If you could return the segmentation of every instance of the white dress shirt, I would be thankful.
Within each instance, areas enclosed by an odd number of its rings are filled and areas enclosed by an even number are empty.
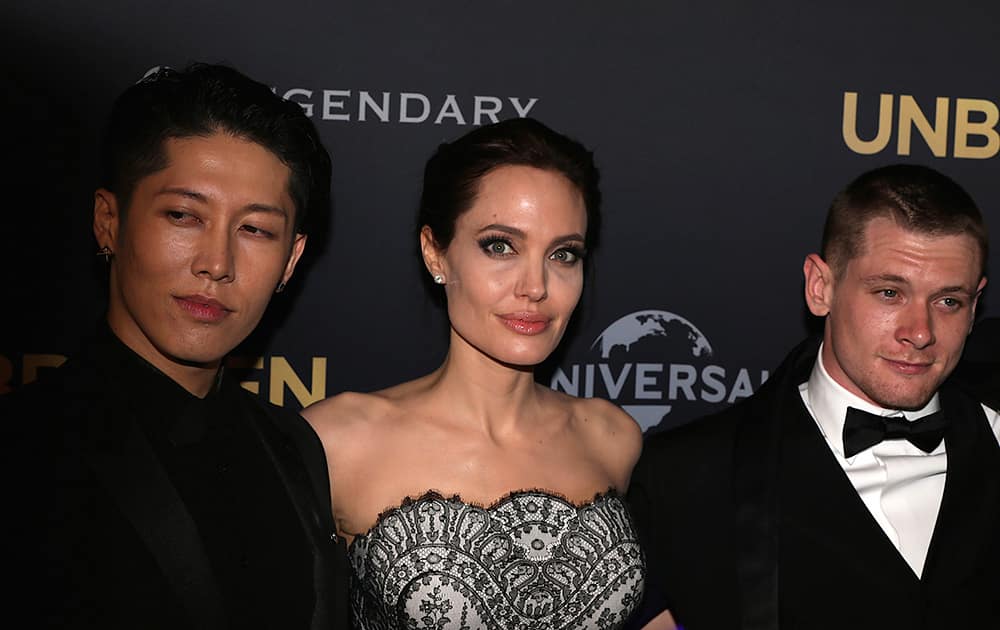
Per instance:
[[[928,454],[904,439],[886,440],[849,458],[844,457],[843,430],[848,405],[881,416],[903,417],[911,421],[940,410],[939,396],[935,394],[924,408],[916,411],[904,411],[881,408],[865,401],[843,388],[830,377],[822,363],[822,345],[809,380],[799,386],[803,402],[816,422],[830,449],[875,520],[917,576],[921,575],[942,498],[947,468],[947,458],[944,441]],[[988,422],[1000,443],[1000,413],[983,405]]]

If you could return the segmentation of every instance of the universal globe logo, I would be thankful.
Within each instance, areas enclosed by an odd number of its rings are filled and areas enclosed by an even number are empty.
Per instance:
[[[708,339],[692,322],[677,314],[661,310],[641,310],[621,317],[606,328],[591,345],[587,362],[556,368],[550,384],[551,388],[584,397],[601,396],[618,403],[638,422],[644,431],[658,425],[678,406],[687,405],[688,418],[711,411],[711,404],[730,403],[753,394],[754,384],[758,386],[768,378],[768,372],[761,369],[758,379],[753,380],[749,368],[728,368],[714,362],[714,351]]]

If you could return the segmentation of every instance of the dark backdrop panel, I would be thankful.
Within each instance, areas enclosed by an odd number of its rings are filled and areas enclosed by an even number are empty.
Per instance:
[[[230,63],[309,108],[334,158],[334,208],[325,239],[312,238],[305,267],[276,301],[261,330],[236,355],[265,359],[245,376],[266,397],[292,407],[345,390],[369,391],[433,370],[444,353],[445,319],[424,293],[412,226],[423,163],[437,144],[462,134],[496,108],[501,119],[526,112],[593,147],[602,170],[606,221],[583,304],[562,347],[539,376],[577,394],[605,396],[625,406],[646,426],[680,423],[749,394],[811,325],[802,303],[801,259],[817,247],[826,206],[839,188],[865,169],[900,161],[929,164],[956,178],[978,199],[996,238],[1000,217],[996,59],[1000,10],[995,2],[883,2],[807,8],[790,1],[763,4],[526,2],[383,4],[251,0],[247,2],[23,2],[2,8],[7,180],[6,228],[2,230],[4,299],[0,347],[0,387],[17,387],[37,369],[71,352],[102,312],[104,279],[89,229],[99,127],[114,95],[157,64],[180,66],[194,60]],[[932,124],[940,107],[949,107],[934,141],[913,130],[909,149],[900,143],[899,113],[913,112],[908,97]],[[843,131],[845,114],[857,117],[848,134],[869,142],[888,132],[888,141],[869,154],[851,150]],[[892,95],[890,127],[879,125],[880,95]],[[987,296],[982,313],[1000,315],[1000,304]],[[1000,269],[1000,247],[994,247],[989,268]],[[845,93],[857,94],[857,106],[845,108]],[[961,103],[975,110],[966,117],[956,115]]]

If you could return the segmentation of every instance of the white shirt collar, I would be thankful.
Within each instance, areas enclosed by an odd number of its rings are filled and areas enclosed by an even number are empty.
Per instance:
[[[844,458],[842,435],[848,406],[882,416],[902,416],[911,421],[940,410],[939,396],[936,392],[928,403],[920,410],[910,411],[883,408],[863,400],[840,385],[828,374],[822,361],[823,347],[822,343],[809,379],[805,385],[809,406],[817,423],[827,440],[840,456]]]

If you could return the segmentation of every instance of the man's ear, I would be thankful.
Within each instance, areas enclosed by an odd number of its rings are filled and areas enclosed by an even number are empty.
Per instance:
[[[447,277],[447,271],[444,257],[436,242],[432,231],[430,227],[426,225],[420,230],[420,247],[423,260],[426,268],[432,276],[439,276]]]
[[[967,334],[971,333],[973,325],[974,325],[976,309],[980,298],[987,283],[987,276],[982,276],[972,300],[971,307],[969,310],[969,329]]]
[[[282,277],[281,284],[287,284],[293,274],[297,264],[304,250],[307,239],[307,235],[296,232],[293,242],[291,252]]]
[[[118,249],[118,237],[121,224],[121,213],[116,195],[104,188],[95,190],[94,199],[94,207],[93,228],[95,237],[99,248],[107,247],[113,255]]]
[[[821,317],[826,316],[831,310],[835,277],[831,268],[818,254],[812,253],[806,257],[803,266],[805,301],[812,314]]]
[[[987,284],[987,277],[983,276],[980,281],[973,299],[972,310],[974,310],[978,303],[980,297]]]

